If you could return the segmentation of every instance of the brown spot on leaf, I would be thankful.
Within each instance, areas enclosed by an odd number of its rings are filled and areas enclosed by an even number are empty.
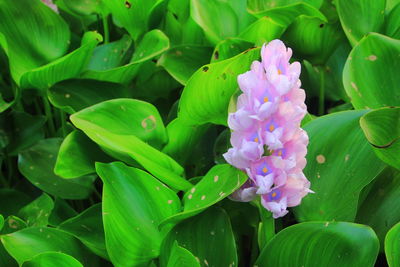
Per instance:
[[[320,28],[323,28],[324,26],[323,22],[322,24],[319,25]]]
[[[132,5],[129,1],[125,1],[125,7],[129,9],[130,9]]]
[[[219,59],[219,52],[217,51],[215,51],[214,55],[214,59],[217,60]]]
[[[149,116],[142,120],[141,125],[146,131],[151,131],[155,129],[156,127],[156,120],[154,116],[152,115]]]
[[[203,72],[206,72],[210,69],[208,68],[210,67],[207,66],[203,67],[202,71],[203,69]]]
[[[317,155],[316,160],[319,164],[321,164],[325,163],[326,160],[324,156],[320,154],[321,155]]]

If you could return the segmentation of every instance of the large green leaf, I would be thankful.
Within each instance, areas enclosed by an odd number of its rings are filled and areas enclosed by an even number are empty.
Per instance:
[[[327,267],[343,266],[366,267],[373,267],[379,251],[379,242],[373,230],[367,226],[352,223],[342,222],[307,222],[294,225],[286,228],[279,232],[263,249],[256,263],[257,266],[275,266],[284,267],[288,266]]]
[[[180,201],[175,193],[149,174],[141,170],[127,166],[120,162],[105,164],[100,163],[96,164],[96,169],[98,174],[102,179],[104,183],[103,190],[103,218],[107,250],[111,260],[115,266],[139,266],[143,265],[159,255],[159,246],[166,233],[158,231],[158,224],[165,218],[178,212],[180,208]]]
[[[400,91],[396,89],[400,83],[400,75],[397,74],[400,67],[400,40],[396,40],[376,33],[371,33],[360,41],[352,50],[348,58],[343,71],[343,81],[346,91],[349,96],[354,107],[358,109],[369,108],[377,108],[385,106],[400,106]]]
[[[110,82],[100,81],[89,79],[71,79],[69,80],[62,81],[52,86],[48,91],[48,96],[50,101],[55,107],[59,108],[68,113],[72,114],[80,110],[95,104],[108,100],[117,98],[128,97],[127,91],[125,87],[119,84]]]
[[[106,101],[78,112],[71,116],[71,120],[75,126],[82,130],[94,141],[101,146],[105,148],[122,154],[131,157],[159,179],[172,187],[180,190],[190,188],[191,184],[184,179],[179,175],[183,172],[183,168],[171,158],[150,145],[160,146],[165,142],[167,138],[165,129],[160,116],[156,108],[147,102],[131,99],[116,99],[114,100]]]
[[[199,263],[192,253],[188,250],[178,245],[177,241],[175,241],[171,249],[171,252],[169,256],[167,267],[200,267]]]
[[[245,40],[253,43],[257,46],[260,46],[266,42],[279,38],[282,34],[285,31],[286,27],[278,23],[269,17],[262,17],[250,25],[240,33],[239,37]]]
[[[248,0],[247,7],[249,12],[259,18],[267,16],[271,18],[278,23],[286,27],[299,15],[305,15],[318,18],[326,22],[325,16],[318,10],[321,5],[323,1],[319,0],[281,0],[275,1],[253,0]]]
[[[300,206],[295,209],[296,215],[300,221],[320,220],[353,221],[355,218],[360,191],[376,177],[384,168],[384,164],[375,155],[367,141],[359,125],[359,118],[367,112],[363,110],[357,111],[348,111],[335,113],[318,118],[306,124],[304,128],[308,133],[310,140],[307,157],[307,165],[304,171],[305,176],[311,181],[311,188],[316,194],[310,194],[305,198]]]
[[[356,220],[357,222],[371,226],[375,231],[380,240],[382,245],[381,249],[383,250],[383,241],[388,230],[395,224],[400,221],[400,208],[397,204],[397,201],[400,197],[400,172],[391,168],[387,168],[377,177],[364,200],[358,209]]]
[[[282,38],[286,41],[288,45],[295,51],[297,57],[301,57],[307,59],[315,64],[322,64],[326,62],[341,41],[345,38],[341,30],[339,23],[326,23],[322,20],[318,18],[305,16],[299,16],[288,28]]]
[[[397,39],[400,39],[400,1],[391,11],[385,19],[385,34],[390,37]]]
[[[254,47],[253,43],[239,38],[227,38],[218,43],[215,47],[213,53],[211,60],[211,64],[216,62],[225,60],[235,56],[250,48]]]
[[[167,36],[161,31],[157,29],[151,31],[146,33],[141,41],[138,45],[132,58],[131,63],[139,63],[148,60],[161,54],[169,48],[169,40]]]
[[[64,139],[60,147],[58,154],[57,159],[54,170],[55,174],[56,174],[64,178],[74,178],[89,174],[95,172],[95,162],[108,162],[112,160],[94,143],[85,135],[79,131],[73,131]]]
[[[191,10],[191,16],[196,23],[202,28],[205,34],[210,41],[215,44],[224,39],[228,37],[234,37],[238,35],[239,29],[239,21],[234,9],[232,8],[231,3],[227,1],[215,0],[205,1],[195,0],[191,0],[190,4]]]
[[[77,260],[73,257],[69,255],[63,253],[57,252],[43,252],[45,253],[38,254],[31,259],[28,260],[24,262],[21,266],[22,267],[51,267],[55,266],[62,267],[83,267],[83,265]]]
[[[336,5],[340,20],[344,31],[348,38],[350,42],[353,46],[367,34],[371,32],[379,32],[382,30],[384,21],[385,13],[385,0],[366,0],[362,1],[356,0],[336,0]]]
[[[399,267],[400,265],[400,235],[400,223],[397,223],[388,233],[386,236],[385,241],[385,252],[387,260],[388,263],[390,267]]]
[[[160,260],[161,266],[167,266],[169,251],[173,250],[175,239],[180,246],[189,251],[197,258],[201,266],[237,266],[237,255],[235,241],[230,222],[229,217],[224,210],[220,208],[212,207],[205,212],[197,216],[184,221],[172,228],[162,244],[162,250]]]
[[[206,46],[190,45],[183,45],[181,46],[177,46],[168,50],[168,51],[164,53],[158,61],[158,64],[165,68],[167,72],[179,82],[185,86],[189,79],[193,74],[199,68],[203,65],[208,63],[212,52],[211,48]]]
[[[95,32],[88,32],[83,36],[81,47],[66,55],[48,64],[24,73],[21,77],[21,87],[26,88],[31,88],[31,87],[44,90],[49,88],[56,83],[60,81],[73,78],[78,77],[89,62],[92,53],[97,44],[102,41],[102,36]]]
[[[57,227],[62,230],[76,237],[92,251],[96,254],[108,260],[108,256],[105,244],[105,240],[103,224],[102,217],[102,210],[100,202],[99,204],[92,205],[92,206],[76,216],[65,221]]]
[[[178,117],[186,123],[191,125],[202,124],[209,122],[225,125],[227,124],[227,119],[229,102],[232,95],[238,87],[237,82],[237,76],[249,70],[252,62],[260,57],[260,49],[250,49],[232,58],[219,62],[203,66],[203,67],[195,72],[188,82],[182,94],[179,104]]]
[[[198,183],[185,193],[183,200],[184,206],[183,211],[168,218],[162,222],[162,226],[172,222],[176,222],[195,215],[203,211],[207,208],[224,199],[238,189],[248,178],[245,173],[227,164],[215,165],[211,170],[210,169],[207,173]]]
[[[127,0],[103,0],[103,2],[118,23],[126,29],[134,40],[137,40],[143,33],[147,31],[147,22],[148,16],[153,6],[156,2],[156,0],[141,0],[137,1]]]
[[[400,108],[385,108],[372,111],[363,116],[360,120],[360,124],[368,141],[369,141],[378,157],[388,164],[400,170],[400,153],[399,155],[400,147]]]
[[[88,252],[79,241],[72,236],[64,232],[54,228],[38,227],[31,227],[33,228],[28,228],[6,235],[1,236],[1,241],[9,254],[20,264],[43,252],[59,252],[67,254],[75,258],[86,265],[90,266],[91,258],[88,254]]]
[[[49,217],[54,207],[54,203],[52,199],[47,194],[43,193],[42,195],[21,209],[18,214],[20,218],[24,219],[24,220],[28,226],[47,226]]]
[[[18,167],[20,171],[31,183],[45,192],[66,199],[83,199],[89,196],[92,190],[92,183],[95,177],[88,176],[72,179],[64,179],[56,175],[53,170],[55,165],[57,155],[62,139],[56,138],[49,139],[45,139],[40,141],[29,149],[19,154]]]
[[[65,54],[69,45],[70,33],[67,25],[63,19],[50,9],[38,0],[27,0],[13,1],[1,0],[0,3],[0,32],[3,34],[0,37],[0,44],[8,56],[10,65],[10,72],[15,82],[19,84],[21,76],[26,72],[36,68],[54,60]]]

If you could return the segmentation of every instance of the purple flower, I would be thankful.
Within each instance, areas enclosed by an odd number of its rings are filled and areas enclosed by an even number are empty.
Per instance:
[[[57,13],[59,13],[58,8],[53,2],[52,0],[41,0],[44,4],[51,8],[51,9]]]
[[[261,56],[262,60],[252,62],[251,70],[238,76],[238,83],[242,93],[237,100],[237,111],[229,114],[228,125],[232,131],[231,138],[232,147],[223,155],[227,162],[249,174],[249,180],[238,190],[230,196],[233,200],[244,201],[250,201],[257,195],[261,195],[261,202],[264,207],[273,213],[274,218],[282,217],[288,213],[287,208],[299,205],[303,197],[311,192],[309,183],[302,171],[306,164],[305,156],[307,152],[308,138],[307,133],[300,128],[301,121],[306,113],[305,96],[304,90],[300,89],[301,83],[299,79],[301,65],[297,62],[289,63],[293,51],[287,47],[279,40],[274,40],[262,47]]]

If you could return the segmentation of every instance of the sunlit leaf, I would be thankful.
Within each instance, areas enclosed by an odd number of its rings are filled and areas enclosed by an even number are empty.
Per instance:
[[[55,266],[62,267],[83,267],[83,265],[77,260],[73,257],[63,253],[57,252],[46,252],[35,255],[33,258],[26,261],[20,266],[23,267],[51,267]]]
[[[390,267],[396,267],[400,266],[400,249],[399,245],[400,235],[400,223],[397,223],[388,233],[386,236],[385,241],[385,252],[387,260],[388,263]]]
[[[20,218],[24,219],[28,226],[47,226],[49,217],[54,207],[54,203],[52,199],[47,194],[43,193],[42,195],[21,209],[18,214]]]

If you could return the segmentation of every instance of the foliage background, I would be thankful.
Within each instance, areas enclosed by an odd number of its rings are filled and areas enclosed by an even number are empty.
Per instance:
[[[58,14],[38,0],[0,1],[0,159],[2,171],[0,177],[0,266],[11,266],[309,266],[400,266],[400,204],[400,121],[400,72],[400,2],[396,0],[264,0],[57,0]],[[294,52],[294,58],[302,63],[302,85],[307,94],[308,114],[302,123],[311,138],[305,173],[315,194],[310,195],[286,217],[275,221],[257,200],[250,203],[233,202],[226,198],[246,181],[246,175],[226,164],[221,156],[229,147],[229,133],[226,122],[230,102],[237,91],[237,75],[248,70],[252,61],[259,59],[261,44],[280,37]]]

